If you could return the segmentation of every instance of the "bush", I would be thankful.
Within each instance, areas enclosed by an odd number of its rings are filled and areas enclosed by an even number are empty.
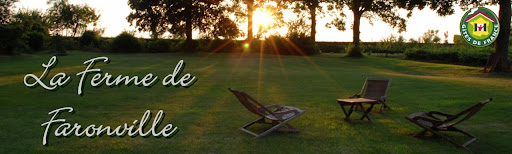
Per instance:
[[[453,41],[455,46],[466,47],[471,47],[471,45],[465,41],[463,37],[460,35],[454,35]]]
[[[14,27],[6,25],[0,25],[0,54],[4,54],[11,55],[16,54],[15,49],[21,45],[20,39],[22,34],[22,32],[21,28],[17,27]]]
[[[82,47],[94,47],[99,48],[99,43],[100,37],[98,33],[94,31],[90,31],[88,30],[83,33],[79,40],[81,48]]]
[[[360,48],[358,52],[356,50],[356,46],[352,44],[351,44],[345,49],[347,53],[348,58],[349,57],[361,57],[363,56],[361,50],[360,52]]]
[[[77,38],[71,37],[62,37],[63,47],[64,45],[65,49],[70,50],[76,50],[80,49],[80,44]]]
[[[142,47],[140,42],[133,35],[128,33],[129,32],[123,32],[116,37],[115,37],[111,44],[111,50],[114,52],[125,52],[130,53],[141,52]]]
[[[315,55],[321,53],[320,49],[318,47],[313,39],[305,34],[306,33],[292,33],[287,35],[288,39],[307,55]]]
[[[111,46],[113,39],[109,38],[101,38],[99,41],[98,46],[99,44],[99,49],[101,49],[105,51],[111,49]]]
[[[482,66],[486,64],[488,56],[493,52],[493,48],[472,48],[450,47],[446,47],[444,48],[418,48],[408,49],[405,53],[405,57],[408,59],[422,60],[426,60],[437,61],[447,63],[452,63],[468,65]]]
[[[44,44],[45,38],[45,34],[40,32],[37,32],[33,31],[28,33],[28,44],[30,47],[32,49],[36,51],[41,50]]]
[[[169,40],[159,39],[157,40],[152,40],[147,43],[147,51],[149,52],[160,53],[167,52],[171,52],[171,42]]]
[[[307,36],[303,33],[299,34],[300,33],[291,33],[286,38],[279,36],[270,36],[264,40],[264,48],[265,52],[273,54],[290,55],[312,55],[319,54],[320,50],[313,40],[309,37]],[[254,41],[253,43],[253,48],[254,46]]]
[[[236,52],[240,51],[239,44],[233,40],[213,39],[215,40],[210,41],[206,50],[208,52],[223,53],[227,53]]]
[[[324,53],[344,53],[346,48],[344,44],[340,42],[316,42],[317,45],[320,51],[322,51]]]

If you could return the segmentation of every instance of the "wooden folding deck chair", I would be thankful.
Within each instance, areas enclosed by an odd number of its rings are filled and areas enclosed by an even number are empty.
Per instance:
[[[419,137],[424,136],[427,131],[431,132],[435,136],[442,137],[442,138],[459,147],[467,149],[467,146],[472,143],[478,138],[462,130],[455,127],[454,126],[459,123],[463,121],[468,119],[479,111],[484,105],[492,100],[492,97],[482,102],[476,104],[461,112],[454,115],[437,111],[425,112],[418,112],[410,115],[405,118],[424,129],[424,130],[414,135],[415,137]],[[471,138],[471,139],[462,144],[460,144],[440,133],[440,131],[454,131],[459,132]],[[457,121],[461,117],[461,119]],[[463,117],[461,116],[466,115]]]
[[[377,100],[380,105],[381,103],[379,113],[383,113],[381,112],[386,108],[390,108],[386,103],[387,92],[390,85],[391,79],[375,78],[366,78],[365,82],[359,94],[355,94],[349,98],[364,98],[368,99]]]
[[[299,131],[289,124],[290,121],[296,118],[305,113],[305,111],[297,108],[288,106],[272,105],[264,106],[256,100],[244,92],[228,88],[228,90],[232,92],[238,99],[244,107],[245,107],[251,112],[260,116],[259,118],[247,124],[240,128],[242,130],[258,138],[266,135],[276,130],[278,131],[291,132],[297,132]],[[272,125],[272,127],[260,134],[255,133],[247,129],[247,128],[256,123],[263,124],[267,124]],[[271,121],[270,122],[266,122],[265,118]],[[282,128],[286,125],[289,128]]]

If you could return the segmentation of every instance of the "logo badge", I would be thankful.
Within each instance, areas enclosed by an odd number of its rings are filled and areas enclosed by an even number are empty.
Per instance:
[[[465,41],[474,46],[479,47],[484,47],[489,45],[495,41],[499,33],[500,28],[499,21],[497,17],[494,12],[486,8],[482,7],[478,7],[467,11],[461,20],[460,27],[461,35]]]

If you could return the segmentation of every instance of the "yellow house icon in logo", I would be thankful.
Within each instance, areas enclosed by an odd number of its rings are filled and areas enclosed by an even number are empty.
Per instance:
[[[469,23],[467,24],[472,26],[468,26],[469,32],[471,36],[478,38],[483,38],[488,37],[491,33],[490,29],[492,29],[493,23],[493,22],[497,22],[485,14],[479,11],[464,21]]]

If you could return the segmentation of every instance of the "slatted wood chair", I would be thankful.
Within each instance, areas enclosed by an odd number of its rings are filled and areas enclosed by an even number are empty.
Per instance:
[[[243,106],[245,107],[251,112],[261,117],[245,125],[240,128],[241,130],[254,136],[258,138],[262,137],[274,131],[291,132],[298,132],[298,130],[289,124],[290,121],[296,118],[305,113],[305,111],[295,107],[275,105],[264,106],[256,100],[244,92],[228,88],[228,90],[232,92],[238,99]],[[256,123],[261,124],[268,124],[273,126],[262,133],[258,134],[251,131],[247,129],[247,128]],[[285,125],[289,128],[284,128]],[[269,122],[266,121],[269,120]]]
[[[349,98],[363,98],[377,100],[380,105],[381,103],[379,113],[383,113],[381,112],[386,108],[391,108],[386,104],[386,100],[388,89],[390,85],[391,79],[375,78],[366,78],[365,82],[359,94],[355,94]]]
[[[472,143],[478,138],[454,126],[468,119],[477,113],[484,105],[492,100],[492,97],[486,100],[476,104],[456,114],[450,114],[437,111],[425,112],[418,112],[410,115],[405,118],[424,129],[424,130],[414,135],[415,137],[419,137],[424,136],[426,132],[431,132],[435,136],[442,137],[442,138],[459,147],[467,149],[467,146]],[[440,131],[452,131],[459,132],[471,138],[471,139],[461,144],[456,142],[455,141],[440,133]]]

